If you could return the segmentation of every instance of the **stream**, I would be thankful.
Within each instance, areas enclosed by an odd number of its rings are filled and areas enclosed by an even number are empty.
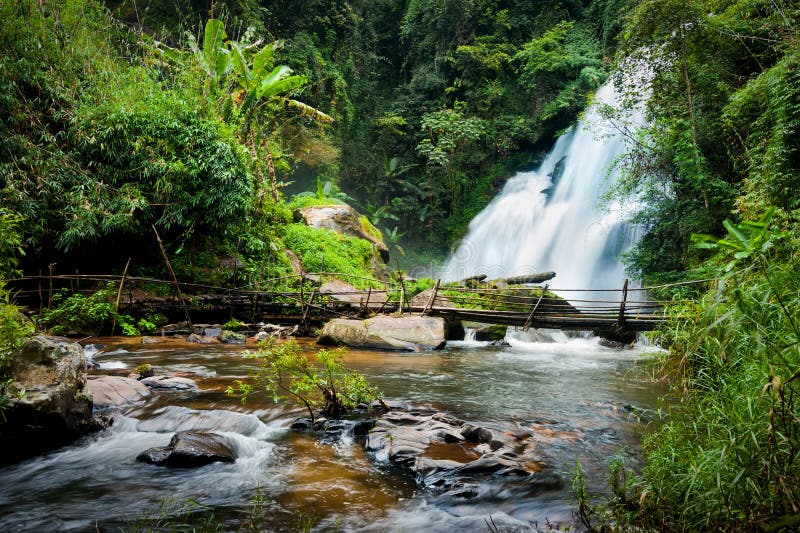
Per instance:
[[[292,404],[275,403],[265,394],[255,395],[244,405],[224,392],[233,379],[246,379],[255,362],[244,355],[255,345],[196,345],[168,337],[158,344],[143,344],[139,338],[103,338],[90,340],[107,346],[95,359],[102,367],[94,373],[125,375],[141,363],[150,363],[157,374],[177,374],[197,380],[200,391],[153,392],[144,402],[122,409],[109,429],[64,448],[0,469],[0,531],[109,531],[142,529],[146,517],[159,520],[148,525],[173,530],[186,523],[198,528],[213,513],[214,524],[225,530],[240,530],[255,516],[254,529],[276,531],[418,531],[489,530],[488,524],[512,531],[545,530],[549,525],[574,525],[568,473],[579,458],[586,471],[590,490],[605,491],[608,461],[619,452],[637,461],[640,430],[652,421],[658,398],[666,391],[647,378],[645,364],[652,349],[641,347],[618,351],[600,346],[595,338],[554,333],[541,337],[511,332],[507,348],[467,341],[450,343],[443,351],[422,353],[346,351],[345,362],[380,387],[386,399],[435,409],[499,432],[521,427],[537,433],[543,461],[563,478],[560,488],[538,489],[500,477],[486,475],[473,498],[440,495],[418,487],[411,473],[378,461],[365,452],[363,442],[346,435],[326,442],[309,433],[289,430],[290,424],[304,412]],[[166,445],[176,430],[213,430],[234,442],[238,459],[232,464],[217,463],[194,469],[173,469],[138,463],[135,456],[147,448]],[[309,341],[303,341],[310,353],[317,348]]]

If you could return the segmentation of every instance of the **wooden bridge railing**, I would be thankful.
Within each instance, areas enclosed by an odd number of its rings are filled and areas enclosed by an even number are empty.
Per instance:
[[[633,330],[653,329],[665,316],[666,307],[677,302],[648,299],[648,290],[678,285],[710,282],[715,280],[705,280],[653,287],[630,287],[627,279],[620,289],[563,289],[534,286],[509,286],[501,288],[455,286],[437,281],[424,302],[412,304],[406,296],[405,282],[360,278],[339,273],[324,272],[263,280],[262,287],[280,286],[284,289],[277,291],[261,290],[250,286],[232,288],[193,283],[179,283],[146,277],[87,274],[51,274],[18,278],[10,282],[18,299],[28,304],[36,302],[40,310],[52,306],[54,294],[63,289],[73,293],[93,292],[101,284],[114,284],[120,309],[128,309],[138,301],[146,302],[145,298],[135,299],[133,292],[139,287],[166,286],[168,295],[158,303],[166,308],[181,306],[187,317],[191,306],[194,316],[205,308],[224,309],[242,316],[293,316],[304,322],[326,316],[352,316],[380,312],[409,312],[445,316],[478,322],[500,323],[522,327],[560,327],[564,329],[590,329],[596,327],[629,328]],[[324,278],[351,281],[367,288],[358,290],[354,287],[324,289]],[[119,300],[125,286],[126,298]],[[287,291],[293,284],[297,289]]]

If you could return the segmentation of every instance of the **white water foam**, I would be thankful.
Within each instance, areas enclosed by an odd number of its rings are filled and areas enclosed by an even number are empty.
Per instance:
[[[468,233],[441,273],[442,280],[454,281],[485,273],[490,279],[555,270],[557,276],[550,285],[564,289],[621,289],[625,273],[619,257],[639,238],[637,227],[629,222],[641,206],[635,198],[613,201],[601,207],[601,201],[620,175],[612,165],[627,149],[626,138],[614,129],[614,124],[603,118],[595,106],[589,108],[575,128],[560,137],[537,170],[518,173],[507,182],[502,192],[471,222]],[[597,91],[595,102],[613,106],[618,98],[613,83],[609,82]],[[571,300],[592,298],[580,293],[570,292],[561,295]],[[630,120],[635,124],[642,121],[635,113]]]

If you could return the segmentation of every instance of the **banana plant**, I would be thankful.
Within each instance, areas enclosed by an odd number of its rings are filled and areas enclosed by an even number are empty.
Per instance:
[[[738,225],[727,219],[722,223],[727,231],[727,237],[720,238],[707,234],[692,234],[691,240],[697,248],[733,252],[733,258],[725,268],[725,272],[731,272],[740,261],[751,258],[756,254],[760,254],[770,248],[774,239],[783,235],[770,228],[777,209],[771,206],[757,221],[742,221]]]
[[[204,29],[202,48],[193,34],[188,36],[190,54],[164,46],[159,48],[164,58],[185,68],[188,61],[193,60],[205,74],[205,97],[213,99],[222,91],[223,99],[217,100],[222,116],[229,117],[231,112],[239,127],[240,135],[251,148],[258,167],[261,163],[258,152],[265,153],[266,165],[270,177],[273,198],[278,201],[278,184],[271,152],[264,137],[265,123],[274,118],[273,107],[282,107],[294,109],[301,115],[322,123],[333,123],[333,118],[309,105],[289,97],[292,92],[304,86],[308,81],[305,76],[293,74],[293,70],[286,65],[274,65],[274,53],[283,44],[279,40],[260,47],[261,42],[241,43],[228,39],[223,22],[218,19],[208,19]]]

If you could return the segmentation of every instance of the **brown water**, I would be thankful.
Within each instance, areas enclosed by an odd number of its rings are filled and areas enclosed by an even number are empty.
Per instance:
[[[475,496],[467,499],[438,495],[417,487],[411,474],[382,463],[365,453],[362,443],[348,436],[325,442],[309,434],[290,431],[287,426],[304,412],[292,405],[275,404],[265,396],[251,398],[245,406],[223,393],[233,379],[246,379],[253,364],[244,354],[253,346],[220,345],[202,346],[171,339],[159,344],[141,344],[140,339],[112,338],[93,340],[107,346],[96,358],[105,373],[126,374],[141,363],[150,363],[158,375],[176,373],[197,379],[200,392],[155,392],[145,402],[122,410],[109,430],[43,456],[0,470],[0,531],[113,530],[142,526],[141,518],[165,516],[158,524],[168,530],[186,522],[196,527],[211,515],[224,530],[238,530],[257,514],[257,530],[294,531],[312,526],[312,530],[379,531],[487,531],[487,520],[511,530],[545,529],[547,523],[573,524],[567,473],[579,458],[588,472],[591,489],[604,490],[608,460],[617,452],[636,459],[638,434],[662,391],[642,376],[641,363],[649,357],[641,349],[616,351],[599,346],[593,338],[571,338],[558,334],[544,342],[511,338],[512,347],[496,348],[480,343],[457,343],[442,351],[420,354],[391,352],[349,351],[345,361],[382,389],[386,398],[418,406],[432,407],[498,431],[532,430],[542,459],[526,467],[530,470],[549,469],[564,473],[565,484],[559,489],[544,489],[522,481],[488,476],[481,481]],[[166,445],[176,430],[212,430],[227,436],[235,444],[238,460],[232,464],[215,464],[196,469],[166,469],[136,462],[136,455],[147,448]],[[474,454],[468,447],[458,450],[432,447],[427,453],[431,457],[469,460]],[[189,514],[193,501],[204,507]]]

